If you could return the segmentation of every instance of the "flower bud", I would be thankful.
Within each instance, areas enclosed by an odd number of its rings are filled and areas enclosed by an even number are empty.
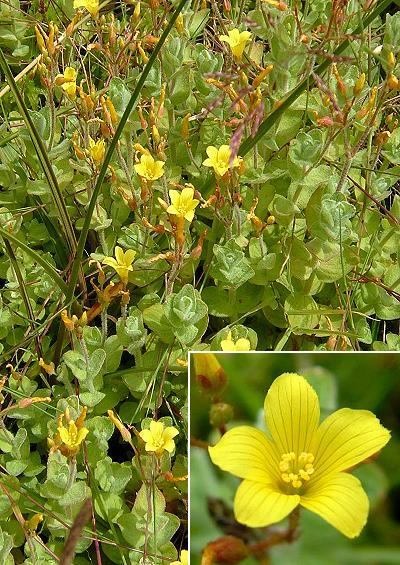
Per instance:
[[[225,389],[227,382],[227,375],[214,354],[210,353],[193,353],[196,380],[203,392],[210,394],[213,396],[220,393]]]
[[[400,82],[397,78],[392,72],[388,77],[387,80],[387,84],[389,88],[389,89],[396,90],[399,88]]]
[[[212,404],[210,409],[209,416],[209,420],[212,427],[219,428],[225,425],[233,419],[234,412],[233,407],[229,404],[220,402]]]
[[[364,86],[365,82],[365,73],[362,73],[355,83],[353,90],[353,95],[356,96],[360,94]]]
[[[208,544],[204,549],[201,564],[204,565],[210,565],[214,563],[233,565],[242,561],[248,556],[248,550],[244,542],[239,538],[232,536],[224,536]]]

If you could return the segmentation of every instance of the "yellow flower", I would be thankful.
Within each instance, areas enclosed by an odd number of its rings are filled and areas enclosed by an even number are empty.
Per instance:
[[[77,453],[83,440],[84,440],[89,432],[87,428],[83,427],[78,430],[75,422],[71,420],[68,425],[68,429],[64,426],[58,428],[58,432],[61,439],[63,443],[71,454],[74,452]]]
[[[223,145],[218,149],[214,146],[208,146],[206,151],[208,158],[203,161],[203,165],[213,168],[215,173],[219,176],[224,176],[231,167],[230,163],[231,151],[230,147],[227,145]],[[238,167],[240,166],[241,158],[235,157],[232,164],[232,168]]]
[[[89,432],[89,430],[84,427],[87,411],[87,407],[83,407],[81,413],[75,421],[70,418],[69,408],[66,408],[65,412],[58,417],[58,423],[57,432],[54,437],[47,439],[52,452],[59,450],[62,454],[68,457],[74,457],[78,452],[83,441]],[[67,426],[62,423],[65,416]]]
[[[70,67],[66,67],[63,74],[58,74],[55,79],[55,83],[61,87],[67,94],[71,99],[75,99],[76,95],[76,89],[77,87],[76,82],[77,72],[74,68]]]
[[[240,32],[236,27],[228,32],[228,35],[223,35],[219,36],[219,39],[224,42],[228,43],[229,46],[233,54],[237,60],[241,60],[246,43],[250,41],[251,33],[247,31]]]
[[[133,271],[132,264],[136,255],[135,251],[130,249],[124,252],[122,248],[116,245],[115,250],[115,258],[111,257],[105,257],[102,262],[102,263],[111,267],[116,271],[120,278],[122,282],[126,285],[128,282],[129,271]]]
[[[92,159],[96,166],[99,166],[102,162],[104,158],[105,152],[105,143],[104,139],[101,139],[96,142],[89,136],[89,153]]]
[[[98,14],[99,10],[99,0],[74,0],[73,6],[74,8],[78,8],[82,7],[86,8],[93,18],[96,18]]]
[[[221,347],[222,351],[250,351],[251,347],[250,341],[245,338],[239,338],[234,342],[232,338],[231,332],[230,330],[225,340],[221,340]]]
[[[218,395],[225,389],[227,382],[227,377],[223,368],[214,354],[206,352],[201,352],[199,353],[193,353],[193,357],[196,380],[203,392],[213,395]]]
[[[177,429],[173,427],[165,427],[164,423],[159,421],[150,421],[150,429],[144,429],[139,434],[145,443],[145,451],[154,452],[158,455],[162,454],[164,450],[168,451],[170,453],[174,452],[175,446],[173,439],[179,433]]]
[[[138,175],[145,179],[149,181],[154,181],[158,179],[163,176],[164,172],[163,168],[164,168],[165,163],[159,160],[155,160],[150,154],[142,154],[140,159],[140,163],[133,166]]]
[[[172,565],[188,565],[188,551],[186,550],[182,550],[181,552],[180,559],[179,561],[175,561],[170,564]]]
[[[194,219],[194,210],[199,203],[199,200],[193,198],[194,194],[194,189],[189,187],[185,187],[182,191],[172,190],[169,191],[170,200],[172,204],[166,209],[167,213],[175,215],[184,218],[190,222]]]
[[[304,378],[294,373],[285,373],[276,379],[267,393],[264,406],[266,421],[272,440],[263,432],[250,426],[239,426],[227,432],[215,446],[208,448],[212,461],[222,469],[244,479],[237,491],[234,503],[234,512],[238,521],[251,527],[264,527],[282,520],[299,505],[317,514],[350,539],[359,535],[366,522],[370,503],[359,479],[346,472],[383,448],[390,438],[390,432],[382,426],[373,413],[364,410],[340,409],[329,416],[320,424],[320,409],[317,394]]]

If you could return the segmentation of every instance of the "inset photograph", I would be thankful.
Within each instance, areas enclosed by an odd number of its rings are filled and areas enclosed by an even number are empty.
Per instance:
[[[390,353],[221,353],[199,352],[190,354],[191,400],[190,408],[191,434],[190,479],[190,544],[192,565],[222,563],[252,565],[314,565],[321,562],[327,565],[380,564],[400,562],[400,453],[399,448],[400,380],[400,355]]]

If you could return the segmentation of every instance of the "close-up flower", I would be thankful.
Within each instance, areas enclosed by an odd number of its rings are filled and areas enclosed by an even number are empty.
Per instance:
[[[237,426],[225,433],[216,445],[209,448],[210,457],[214,464],[243,480],[235,495],[234,510],[237,521],[250,527],[264,527],[280,521],[289,515],[299,505],[317,514],[346,536],[352,538],[359,535],[367,520],[369,508],[368,498],[358,478],[350,474],[350,470],[381,450],[390,439],[390,432],[383,427],[372,412],[345,408],[337,410],[320,423],[320,406],[317,394],[304,377],[294,373],[286,373],[275,379],[266,396],[264,407],[266,424],[269,434],[250,426]]]
[[[63,74],[58,74],[55,79],[55,83],[60,86],[64,90],[71,100],[75,99],[77,86],[76,83],[77,71],[72,67],[66,67]]]
[[[228,31],[228,35],[223,34],[219,36],[220,40],[227,43],[236,59],[240,61],[242,57],[246,45],[251,39],[251,33],[248,31],[244,31],[240,32],[237,28],[231,29],[233,30]]]
[[[235,352],[242,351],[242,352],[251,350],[251,346],[250,341],[246,338],[238,338],[237,340],[233,340],[231,331],[229,331],[225,339],[221,340],[221,347],[222,351],[228,351]]]
[[[164,161],[159,160],[155,160],[151,155],[146,153],[141,155],[140,162],[134,165],[134,169],[139,176],[148,181],[154,181],[162,177],[164,173]]]
[[[133,264],[136,254],[135,250],[129,249],[124,252],[122,248],[116,245],[114,252],[116,258],[108,256],[103,259],[102,263],[111,267],[116,271],[122,282],[126,285],[128,281],[129,272],[134,270],[132,264]]]
[[[87,407],[83,407],[80,414],[76,420],[73,420],[70,415],[69,408],[66,409],[64,413],[59,416],[57,422],[57,433],[52,437],[47,439],[50,447],[50,453],[58,450],[64,455],[68,457],[74,457],[79,451],[83,441],[89,433],[89,431],[84,425],[87,413]]]
[[[212,167],[216,175],[220,177],[224,176],[231,168],[235,168],[240,166],[241,158],[236,156],[233,160],[233,163],[230,162],[231,158],[231,148],[227,145],[223,145],[218,148],[214,146],[208,146],[206,150],[208,158],[203,161],[203,165],[207,167]]]
[[[170,190],[169,193],[171,204],[167,209],[167,213],[183,218],[192,223],[194,216],[194,211],[196,207],[199,203],[200,200],[194,199],[194,189],[189,187],[185,187],[182,191]]]
[[[93,18],[97,18],[99,11],[99,0],[74,0],[73,5],[74,9],[83,7],[84,8],[90,13]]]
[[[149,429],[143,429],[139,434],[139,435],[145,443],[145,450],[149,452],[153,452],[157,455],[161,455],[165,451],[172,453],[175,449],[175,443],[173,439],[180,433],[175,427],[169,426],[165,426],[163,422],[152,420]]]
[[[103,161],[105,153],[105,143],[104,139],[100,139],[95,142],[89,135],[89,154],[97,168]]]

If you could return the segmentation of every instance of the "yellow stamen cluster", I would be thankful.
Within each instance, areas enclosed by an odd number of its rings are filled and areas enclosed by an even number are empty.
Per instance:
[[[282,480],[286,483],[290,483],[293,488],[300,488],[303,484],[303,482],[309,481],[310,475],[314,473],[314,469],[313,465],[314,459],[314,454],[303,452],[298,456],[293,452],[282,454],[282,456],[279,465]]]

